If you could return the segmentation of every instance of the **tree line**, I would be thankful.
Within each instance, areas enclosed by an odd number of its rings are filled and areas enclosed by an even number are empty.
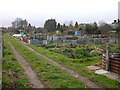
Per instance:
[[[55,19],[49,19],[47,20],[46,20],[44,24],[44,28],[40,27],[36,28],[36,27],[31,25],[31,24],[26,21],[28,20],[24,20],[22,27],[17,28],[13,27],[9,27],[3,31],[6,32],[20,33],[20,30],[23,30],[23,32],[30,33],[43,33],[50,32],[54,32],[59,31],[57,32],[64,33],[66,31],[71,30],[75,30],[84,32],[86,34],[107,34],[109,31],[114,30],[120,30],[116,28],[114,28],[110,25],[105,22],[102,22],[98,25],[96,22],[89,24],[84,23],[84,24],[76,22],[75,23],[74,25],[72,21],[68,23],[70,24],[68,25],[64,24],[66,23],[63,24],[57,23]]]
[[[107,31],[114,30],[112,26],[104,22],[101,22],[100,26],[97,26],[99,25],[95,22],[91,24],[84,24],[84,26],[81,25],[77,22],[75,22],[74,26],[73,23],[70,23],[68,26],[64,23],[62,26],[59,22],[58,24],[55,19],[50,19],[46,21],[44,25],[44,27],[47,31],[48,29],[48,32],[51,32],[58,31],[62,33],[67,30],[79,30],[80,32],[80,30],[86,33],[87,34],[104,34],[109,32]]]

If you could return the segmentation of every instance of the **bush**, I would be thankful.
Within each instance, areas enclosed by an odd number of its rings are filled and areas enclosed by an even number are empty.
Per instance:
[[[101,52],[96,50],[93,50],[89,53],[93,56],[98,56],[103,54]]]
[[[75,58],[75,56],[73,52],[73,49],[69,48],[65,48],[62,53],[64,53],[62,54],[70,58]]]
[[[84,48],[76,48],[74,51],[75,57],[78,58],[90,57],[90,55],[88,51]]]

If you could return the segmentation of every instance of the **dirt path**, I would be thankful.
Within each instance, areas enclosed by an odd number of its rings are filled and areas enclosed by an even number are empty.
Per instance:
[[[38,79],[37,75],[33,69],[32,71],[32,69],[28,63],[16,50],[9,41],[8,43],[11,47],[16,57],[16,58],[20,64],[23,68],[25,72],[25,73],[27,76],[29,80],[30,84],[34,85],[33,86],[33,88],[45,88],[45,85]]]
[[[22,44],[30,50],[36,53],[36,54],[45,58],[54,64],[62,69],[66,72],[73,76],[74,77],[84,82],[84,83],[92,88],[102,88],[100,87],[93,82],[91,81],[87,78],[83,76],[82,76],[78,73],[70,69],[69,69],[62,65],[56,62],[51,59],[50,59],[47,57],[39,53],[33,49],[28,46],[27,46],[24,44]]]

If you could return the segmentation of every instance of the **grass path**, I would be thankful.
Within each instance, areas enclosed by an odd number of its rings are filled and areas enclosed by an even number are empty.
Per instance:
[[[24,44],[23,43],[24,46],[38,55],[43,57],[47,59],[47,60],[51,62],[62,69],[66,72],[68,73],[79,80],[83,81],[84,83],[92,88],[102,88],[100,87],[93,82],[91,81],[87,78],[83,76],[82,76],[76,72],[67,68],[60,64],[56,62],[51,59],[50,59],[47,57],[39,53],[33,49],[28,46]]]
[[[24,70],[19,63],[16,58],[13,52],[13,51],[8,43],[8,42],[5,38],[4,40],[4,48],[3,52],[2,65],[2,89],[4,90],[4,89],[6,90],[8,88],[14,88],[12,89],[21,88],[32,88],[32,85],[30,84],[28,79],[25,73],[24,74]]]
[[[33,86],[33,88],[45,88],[45,85],[38,79],[37,75],[33,69],[32,71],[32,69],[25,59],[17,52],[10,42],[7,43],[11,46],[11,47],[18,61],[23,68],[26,74],[29,79],[30,82]]]

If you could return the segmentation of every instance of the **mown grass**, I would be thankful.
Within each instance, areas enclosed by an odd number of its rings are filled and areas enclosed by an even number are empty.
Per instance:
[[[46,59],[42,57],[39,56],[25,47],[21,44],[17,42],[12,38],[10,36],[6,35],[6,38],[9,39],[9,40],[16,49],[29,63],[32,67],[37,73],[40,78],[42,78],[43,81],[47,84],[48,84],[48,86],[55,88],[86,88],[89,87],[84,84],[84,83],[77,79],[73,77],[58,67],[56,66],[52,63]]]
[[[25,74],[24,75],[24,71],[23,69],[20,65],[16,59],[16,58],[13,53],[13,52],[8,44],[6,40],[4,40],[4,55],[2,61],[2,86],[3,90],[5,88],[31,88],[32,86],[30,85],[28,80]]]
[[[93,57],[81,59],[75,59],[67,58],[66,56],[58,54],[59,53],[55,53],[41,47],[37,47],[32,45],[29,45],[29,46],[38,52],[52,59],[65,66],[75,71],[76,71],[82,75],[87,77],[88,78],[92,81],[105,88],[118,88],[119,86],[119,85],[118,81],[113,80],[108,78],[105,76],[97,74],[94,73],[89,71],[86,67],[87,66],[91,65],[95,65],[97,63],[101,63],[102,61],[102,56],[97,57]]]

